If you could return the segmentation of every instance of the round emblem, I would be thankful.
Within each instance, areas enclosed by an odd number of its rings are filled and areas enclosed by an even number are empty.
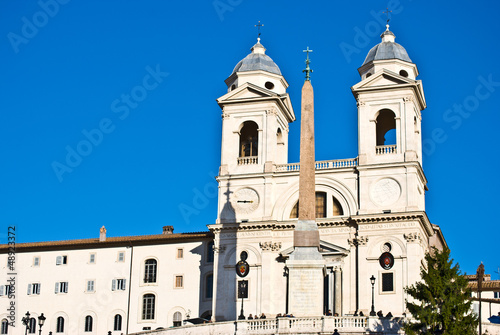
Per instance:
[[[371,190],[371,197],[374,202],[379,205],[385,206],[390,205],[396,202],[399,198],[401,194],[401,188],[398,182],[393,179],[389,178],[383,178],[372,185]]]
[[[389,252],[385,252],[380,256],[379,261],[379,262],[381,266],[384,270],[388,270],[392,268],[394,264],[394,259],[393,255]]]
[[[242,260],[240,260],[236,265],[236,272],[239,277],[245,277],[248,275],[249,271],[250,268],[248,263],[246,261]]]

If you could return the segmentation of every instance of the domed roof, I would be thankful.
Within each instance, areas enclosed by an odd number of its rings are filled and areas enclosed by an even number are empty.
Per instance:
[[[233,70],[232,74],[239,72],[252,71],[261,70],[276,74],[281,75],[281,72],[279,68],[270,57],[265,54],[265,50],[264,46],[260,42],[260,38],[258,38],[258,42],[251,48],[252,52],[243,59],[237,64]]]
[[[373,47],[369,52],[363,64],[364,65],[370,62],[375,60],[398,59],[408,62],[413,63],[404,47],[399,44],[394,42],[396,36],[389,30],[389,26],[387,24],[387,29],[381,36],[382,42]]]

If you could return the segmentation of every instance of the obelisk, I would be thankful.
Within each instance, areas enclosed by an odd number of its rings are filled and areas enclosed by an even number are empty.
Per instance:
[[[310,78],[311,73],[309,55],[312,50],[307,49],[306,70],[305,68],[306,78],[302,89],[301,118],[300,156],[299,191],[299,214],[297,223],[294,230],[294,249],[286,263],[289,270],[289,312],[297,316],[323,316],[323,270],[325,263],[319,251],[319,233],[315,216],[315,159],[314,136],[314,96]]]

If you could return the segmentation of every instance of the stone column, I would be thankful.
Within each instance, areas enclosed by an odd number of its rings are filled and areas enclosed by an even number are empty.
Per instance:
[[[334,313],[338,313],[339,316],[343,315],[342,314],[342,307],[341,309],[342,303],[342,285],[341,272],[339,268],[336,268],[334,271],[335,292],[335,302]]]

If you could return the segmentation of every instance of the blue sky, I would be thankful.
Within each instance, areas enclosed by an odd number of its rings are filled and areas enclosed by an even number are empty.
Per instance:
[[[380,42],[379,35],[384,29],[386,1],[269,1],[251,0],[167,1],[116,1],[41,0],[41,1],[0,1],[1,106],[0,119],[1,152],[0,179],[0,238],[6,241],[7,226],[16,226],[17,242],[56,240],[97,237],[101,226],[107,226],[109,236],[160,234],[162,225],[173,225],[176,232],[203,231],[216,220],[216,176],[220,161],[221,112],[215,100],[227,91],[224,82],[238,61],[248,54],[257,37],[256,22],[263,21],[262,42],[290,84],[289,92],[297,114],[300,108],[300,91],[303,80],[304,55],[301,51],[308,46],[315,51],[311,55],[315,95],[317,160],[357,157],[357,109],[350,87],[359,81],[357,70],[371,47]],[[498,219],[490,214],[498,205],[497,190],[500,186],[496,171],[499,161],[497,148],[500,98],[500,69],[498,63],[500,22],[497,17],[500,4],[493,1],[456,1],[451,5],[445,2],[400,0],[388,2],[392,10],[391,29],[419,69],[429,107],[423,112],[424,168],[428,180],[427,211],[432,222],[440,226],[456,260],[464,271],[473,274],[481,261],[485,262],[486,272],[498,277]],[[290,163],[299,161],[299,121],[290,126]],[[87,154],[79,159],[70,156],[71,168],[66,162],[68,153],[78,148]],[[68,169],[54,173],[56,163],[67,165]],[[89,136],[94,140],[90,147],[81,143]]]

